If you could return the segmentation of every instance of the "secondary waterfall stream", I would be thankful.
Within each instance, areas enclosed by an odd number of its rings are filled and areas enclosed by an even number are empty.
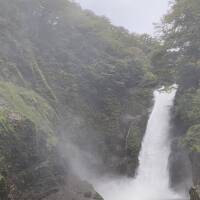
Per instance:
[[[133,180],[128,179],[107,181],[107,184],[99,186],[99,190],[106,200],[170,200],[178,198],[178,195],[170,189],[169,184],[169,179],[168,160],[170,152],[170,141],[169,137],[170,129],[170,111],[173,105],[174,100],[176,92],[176,88],[172,88],[170,91],[166,91],[156,90],[154,93],[154,97],[155,101],[153,109],[148,122],[145,135],[143,139],[141,151],[139,155],[139,165],[136,176]]]

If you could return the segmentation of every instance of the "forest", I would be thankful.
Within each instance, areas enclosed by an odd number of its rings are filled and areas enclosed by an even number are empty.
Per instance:
[[[149,115],[153,105],[153,91],[164,85],[167,91],[174,82],[178,85],[174,106],[172,110],[173,127],[171,132],[172,150],[169,158],[170,180],[170,186],[176,190],[184,188],[190,196],[191,200],[200,200],[200,30],[200,0],[175,0],[171,6],[171,10],[162,18],[162,22],[156,26],[160,36],[155,38],[147,34],[131,33],[123,27],[116,27],[105,17],[96,16],[92,11],[84,10],[76,3],[66,0],[0,0],[0,200],[103,200],[102,195],[97,191],[84,170],[87,169],[97,177],[110,176],[118,176],[135,177],[139,163],[139,155]]]

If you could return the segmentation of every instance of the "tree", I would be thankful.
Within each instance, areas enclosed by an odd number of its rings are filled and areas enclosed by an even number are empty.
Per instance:
[[[170,12],[165,16],[164,15],[163,21],[160,27],[162,31],[163,35],[162,34],[162,39],[164,43],[162,50],[162,54],[161,61],[163,57],[166,58],[165,63],[168,63],[167,67],[171,67],[175,68],[177,81],[181,84],[185,83],[183,87],[189,87],[193,86],[195,88],[199,86],[200,74],[200,33],[199,35],[200,29],[200,16],[199,12],[200,8],[200,0],[176,0],[173,4]]]

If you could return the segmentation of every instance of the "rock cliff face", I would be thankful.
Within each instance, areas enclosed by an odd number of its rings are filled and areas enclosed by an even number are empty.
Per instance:
[[[200,198],[200,186],[197,185],[196,187],[192,187],[190,190],[190,199],[193,200],[199,200]]]

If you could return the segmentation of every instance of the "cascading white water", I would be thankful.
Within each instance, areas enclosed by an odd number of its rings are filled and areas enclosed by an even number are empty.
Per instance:
[[[132,180],[128,179],[118,180],[112,181],[100,186],[99,190],[106,200],[171,200],[179,197],[171,190],[169,186],[169,179],[168,160],[170,152],[170,141],[169,137],[170,127],[170,109],[172,108],[174,99],[176,92],[176,88],[172,88],[169,92],[157,90],[154,93],[155,102],[154,107],[149,119],[147,126],[146,132],[143,140],[142,145],[141,151],[139,157],[139,166],[136,177]]]
[[[168,160],[170,152],[170,142],[169,138],[170,126],[170,110],[173,105],[173,101],[176,93],[176,89],[175,88],[168,92],[162,92],[158,90],[154,92],[155,104],[152,112],[149,119],[147,126],[146,132],[143,140],[142,145],[141,151],[139,157],[139,166],[138,170],[137,175],[134,181],[134,188],[135,194],[139,199],[144,200],[154,200],[169,199],[175,196],[169,187],[169,179]]]

